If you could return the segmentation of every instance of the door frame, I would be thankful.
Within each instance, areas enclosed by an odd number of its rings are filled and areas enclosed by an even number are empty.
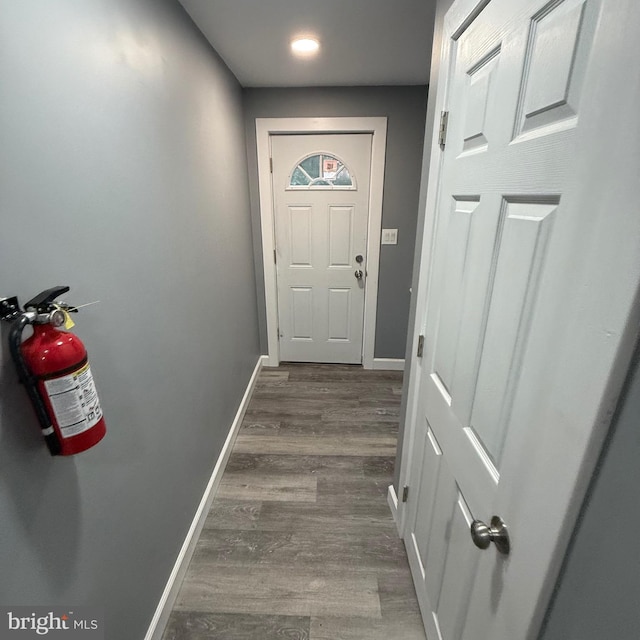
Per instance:
[[[421,244],[419,261],[414,264],[414,270],[418,270],[418,277],[415,290],[415,317],[413,327],[409,327],[408,339],[410,359],[405,363],[406,387],[406,408],[402,448],[399,453],[400,461],[400,471],[398,477],[398,493],[402,494],[402,488],[409,484],[414,446],[416,423],[420,403],[419,392],[421,385],[422,359],[417,356],[420,338],[426,331],[426,306],[429,291],[432,256],[433,256],[440,180],[442,170],[443,150],[439,145],[440,133],[438,123],[445,106],[448,93],[448,73],[450,58],[447,37],[451,7],[443,18],[439,55],[437,59],[432,51],[432,64],[438,63],[438,73],[430,77],[430,90],[435,87],[435,104],[431,126],[432,135],[430,140],[425,139],[425,147],[430,144],[430,152],[423,152],[423,169],[421,179],[421,190],[426,190],[423,235],[415,240]],[[404,539],[407,510],[407,503],[399,499],[393,484],[388,489],[388,500],[400,537]],[[488,0],[468,0],[467,5],[473,5],[469,10],[469,15],[473,15],[473,9],[477,5],[482,8],[486,5]],[[435,34],[439,25],[434,25]],[[433,83],[434,78],[438,84]]]
[[[364,133],[372,134],[371,168],[367,233],[367,285],[365,291],[362,356],[362,364],[365,369],[374,369],[374,356],[382,214],[386,145],[387,117],[336,117],[320,118],[256,118],[256,135],[259,195],[268,349],[265,366],[278,366],[280,359],[279,355],[277,293],[277,275],[275,262],[273,258],[275,249],[275,228],[274,195],[270,169],[271,149],[271,136],[276,135],[313,133],[317,134]]]
[[[455,0],[445,14],[442,25],[442,38],[437,76],[432,140],[425,140],[425,145],[431,144],[430,150],[426,149],[422,157],[430,163],[423,165],[421,189],[426,190],[423,235],[416,240],[421,242],[420,259],[414,267],[418,272],[416,290],[415,321],[408,337],[411,357],[406,364],[408,376],[406,391],[407,399],[402,450],[399,454],[400,466],[397,489],[401,495],[403,487],[409,485],[413,472],[412,463],[415,446],[416,425],[419,418],[422,359],[417,357],[419,338],[425,331],[428,299],[431,286],[431,267],[441,191],[440,186],[443,152],[439,144],[439,122],[441,111],[448,111],[449,95],[449,74],[452,63],[449,42],[452,37],[457,39],[491,0]],[[541,624],[548,603],[557,581],[561,563],[566,556],[571,537],[578,521],[579,513],[614,417],[613,413],[592,428],[590,441],[575,479],[573,490],[573,504],[560,528],[554,552],[555,564],[546,575],[543,591],[535,613],[537,622]],[[640,315],[640,299],[637,299],[623,338],[628,348],[619,350],[605,393],[611,407],[620,399],[624,383],[630,369],[631,357],[635,349],[636,335],[632,328]],[[388,500],[400,537],[404,540],[408,534],[408,504],[399,499],[394,485],[389,485]]]

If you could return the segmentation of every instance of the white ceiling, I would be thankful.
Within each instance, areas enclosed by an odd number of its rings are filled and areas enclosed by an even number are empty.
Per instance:
[[[425,84],[428,80],[435,0],[179,0],[244,87],[268,87]],[[313,35],[321,41],[320,53],[313,59],[295,59],[290,52],[291,37],[301,34]]]

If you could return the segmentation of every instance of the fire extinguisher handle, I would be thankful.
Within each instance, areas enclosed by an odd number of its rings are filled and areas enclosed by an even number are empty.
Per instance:
[[[44,312],[49,311],[52,304],[56,298],[69,291],[70,287],[68,286],[55,286],[40,293],[24,305],[25,309],[34,308],[40,312]]]

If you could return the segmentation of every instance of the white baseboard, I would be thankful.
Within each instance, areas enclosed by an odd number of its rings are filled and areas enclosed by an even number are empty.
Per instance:
[[[176,560],[149,627],[144,640],[161,640],[183,579],[192,556],[227,463],[234,443],[252,395],[258,376],[267,356],[260,356],[253,372],[210,478],[192,522]]]
[[[383,358],[374,358],[373,363],[373,369],[380,370],[404,370],[405,366],[405,359]]]
[[[399,531],[398,510],[398,500],[397,495],[395,489],[393,485],[389,485],[388,489],[387,500],[389,506],[391,511],[392,517]]]
[[[405,359],[385,358],[375,358],[372,360],[363,359],[363,369],[386,370],[404,370],[405,366]],[[262,355],[263,367],[278,367],[279,363],[276,358],[266,355]]]
[[[279,365],[279,360],[277,357],[267,354],[261,356],[262,360],[262,366],[265,367],[278,367]]]

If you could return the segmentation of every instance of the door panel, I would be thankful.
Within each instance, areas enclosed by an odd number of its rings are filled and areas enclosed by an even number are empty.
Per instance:
[[[445,463],[439,466],[436,484],[437,489],[433,497],[433,515],[428,538],[422,542],[425,549],[423,557],[426,569],[426,587],[432,602],[434,612],[439,612],[440,598],[447,559],[448,544],[445,542],[450,538],[452,509],[458,492],[455,480]]]
[[[473,579],[479,554],[477,549],[468,544],[469,530],[473,517],[461,493],[457,492],[449,520],[447,553],[445,566],[437,608],[437,622],[443,639],[459,638],[464,628],[464,617],[459,614],[465,609],[469,599]]]
[[[289,217],[290,267],[308,267],[312,266],[312,209],[308,206],[289,206],[288,210]]]
[[[556,205],[523,203],[505,203],[498,258],[492,290],[491,299],[471,416],[470,425],[493,462],[497,467],[501,456],[514,390],[517,384],[517,374],[521,356],[526,344],[529,320],[534,308],[535,297],[547,241]]]
[[[619,386],[629,354],[640,271],[640,223],[626,208],[638,168],[636,120],[629,115],[621,127],[635,128],[636,137],[606,151],[609,136],[602,124],[603,96],[639,91],[620,70],[626,41],[614,36],[630,22],[640,29],[640,11],[634,3],[603,0],[492,0],[478,13],[467,0],[454,3],[445,30],[446,52],[439,86],[445,87],[449,124],[434,207],[433,247],[427,305],[417,313],[426,338],[421,366],[409,483],[410,487],[404,535],[428,636],[448,640],[535,638],[579,499],[614,407]],[[474,518],[487,522],[498,514],[508,525],[513,547],[508,556],[474,547],[468,530]],[[603,94],[600,85],[616,90]]]
[[[586,5],[584,0],[566,0],[562,3],[551,3],[532,18],[528,40],[528,51],[521,93],[523,97],[517,120],[516,135],[530,131],[564,123],[564,126],[573,127],[579,110],[579,97],[595,21],[589,18],[584,25]],[[553,75],[547,72],[553,68]]]
[[[499,60],[500,48],[497,47],[476,64],[468,73],[468,94],[465,108],[463,142],[462,149],[464,153],[474,153],[485,151],[488,147],[490,136],[487,129],[487,115],[494,106],[489,101],[494,98],[495,92],[491,89],[494,83]]]
[[[347,288],[330,288],[328,291],[328,314],[329,318],[328,323],[328,341],[349,341],[350,322],[351,312],[351,289]]]
[[[453,200],[452,211],[443,244],[445,248],[444,263],[444,274],[440,275],[442,285],[450,290],[443,293],[443,303],[436,323],[447,330],[440,332],[443,336],[437,342],[437,347],[434,351],[434,372],[438,377],[440,383],[449,394],[453,388],[453,384],[462,307],[464,300],[465,283],[470,265],[470,240],[474,213],[479,203],[471,200],[459,201]]]
[[[312,255],[312,209],[308,206],[288,206],[289,217],[290,267],[311,267],[313,262]]]
[[[422,466],[422,478],[419,486],[420,500],[417,509],[416,526],[411,538],[412,548],[409,555],[417,559],[432,611],[433,622],[442,638],[458,637],[464,620],[459,617],[459,601],[468,599],[478,557],[477,549],[465,543],[469,535],[468,531],[472,520],[469,508],[458,488],[455,478],[442,458],[442,453],[431,430],[427,428]]]
[[[329,134],[323,135],[280,135],[271,137],[273,160],[273,192],[275,196],[275,233],[277,260],[277,274],[280,359],[286,361],[361,363],[366,277],[366,255],[372,134]],[[322,177],[326,175],[335,178],[335,187]],[[356,255],[362,255],[365,261],[360,266],[355,260]],[[364,276],[359,280],[355,275],[356,270],[362,270]],[[334,176],[344,166],[346,172]]]
[[[412,535],[416,550],[424,573],[424,565],[427,561],[429,541],[438,537],[430,535],[433,522],[433,514],[442,453],[431,430],[426,428],[423,447],[423,454],[421,466],[421,478],[419,488],[421,500],[417,506],[416,526]],[[430,565],[430,572],[431,576],[435,575],[437,568],[433,561]],[[435,597],[435,592],[429,592],[433,602]],[[435,581],[439,588],[439,580]],[[444,556],[442,556],[442,563],[444,563]]]
[[[299,340],[311,340],[313,333],[313,311],[314,307],[313,294],[313,290],[309,287],[290,287],[292,339]]]
[[[351,267],[353,260],[354,253],[353,238],[353,228],[354,206],[331,206],[329,210],[329,267]]]

